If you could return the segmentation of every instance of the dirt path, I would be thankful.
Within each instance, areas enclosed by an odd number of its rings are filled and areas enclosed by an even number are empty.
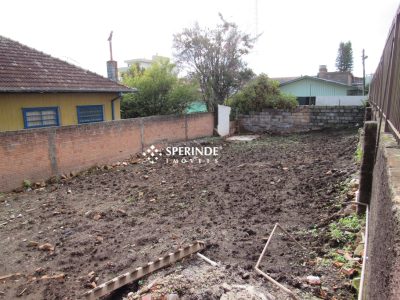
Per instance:
[[[20,293],[24,299],[75,299],[88,289],[88,273],[94,271],[97,282],[101,283],[123,272],[146,263],[180,245],[203,239],[209,246],[204,253],[214,260],[221,261],[232,278],[237,278],[237,284],[260,283],[269,286],[252,269],[275,222],[279,223],[308,247],[324,247],[310,234],[303,234],[339,209],[334,204],[340,192],[340,184],[357,170],[353,158],[357,142],[357,135],[355,131],[313,133],[283,137],[266,137],[250,143],[229,143],[211,139],[212,144],[222,146],[219,163],[174,165],[162,163],[151,165],[138,164],[116,167],[109,170],[94,170],[91,174],[81,175],[41,189],[17,194],[13,193],[0,196],[0,224],[8,222],[0,227],[0,275],[19,272],[28,276],[0,282],[0,298],[13,299]],[[351,299],[352,294],[342,277],[330,269],[317,270],[306,262],[293,243],[278,237],[263,267],[277,279],[289,287],[318,294],[320,287],[313,287],[303,283],[300,278],[320,272],[329,295],[341,299]],[[63,280],[47,279],[29,282],[32,276],[55,275],[65,273]],[[41,244],[48,243],[55,247],[54,251],[39,250],[31,241]]]

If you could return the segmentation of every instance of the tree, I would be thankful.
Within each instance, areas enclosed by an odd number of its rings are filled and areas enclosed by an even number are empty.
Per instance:
[[[343,72],[347,72],[347,71],[351,72],[353,68],[353,56],[352,45],[350,41],[346,42],[347,43],[342,42],[340,43],[336,60],[336,64],[337,70]]]
[[[279,82],[269,79],[267,75],[261,74],[249,83],[240,91],[227,100],[225,103],[234,108],[234,111],[240,113],[245,113],[261,111],[266,108],[285,109],[294,109],[298,104],[295,96],[284,94],[279,91]]]
[[[136,88],[138,91],[137,93],[124,95],[121,105],[122,118],[144,117],[143,116],[171,114],[179,114],[184,113],[189,104],[194,101],[198,100],[200,96],[197,90],[197,87],[178,78],[175,69],[175,65],[170,63],[168,59],[161,59],[154,62],[147,70],[141,70],[134,66],[132,70],[124,75],[123,82],[127,86]]]
[[[175,56],[179,65],[187,70],[190,77],[198,80],[202,93],[203,99],[207,106],[208,111],[215,111],[217,104],[222,104],[230,96],[242,88],[244,84],[254,77],[253,71],[246,67],[246,63],[242,59],[243,56],[249,53],[257,39],[240,31],[235,23],[226,22],[220,13],[221,23],[214,29],[208,29],[202,28],[196,23],[193,28],[186,28],[180,33],[174,35],[174,42]]]
[[[144,74],[145,68],[140,67],[140,64],[138,63],[134,63],[136,64],[131,65],[129,69],[126,72],[122,72],[121,75],[122,81],[127,85],[131,83],[129,81],[133,80],[133,78],[140,76],[141,76]]]

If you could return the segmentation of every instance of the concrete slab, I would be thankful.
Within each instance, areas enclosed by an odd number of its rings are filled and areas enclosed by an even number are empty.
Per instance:
[[[239,135],[235,136],[232,136],[226,139],[228,141],[233,141],[246,142],[255,140],[261,137],[259,136],[261,135]]]

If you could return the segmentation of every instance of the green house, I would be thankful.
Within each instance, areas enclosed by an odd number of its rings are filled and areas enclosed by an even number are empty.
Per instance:
[[[280,90],[284,93],[291,94],[296,96],[298,100],[300,105],[309,104],[315,104],[316,97],[321,96],[346,96],[350,95],[352,90],[354,89],[353,86],[338,82],[310,76],[304,76],[286,81],[280,81]]]

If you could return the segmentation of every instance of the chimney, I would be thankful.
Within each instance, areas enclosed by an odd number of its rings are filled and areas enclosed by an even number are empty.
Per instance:
[[[317,77],[322,78],[324,78],[327,72],[327,66],[325,65],[320,65],[319,67],[319,71],[317,75]]]
[[[117,61],[111,60],[109,61],[107,61],[107,77],[112,80],[116,82],[118,81],[118,74],[117,65]]]
[[[111,80],[115,81],[116,83],[118,80],[118,75],[117,62],[113,60],[112,49],[112,41],[113,31],[111,31],[111,32],[108,39],[110,52],[110,59],[111,60],[107,61],[107,77]]]
[[[320,65],[319,68],[319,73],[326,73],[327,71],[327,66],[325,65]]]

